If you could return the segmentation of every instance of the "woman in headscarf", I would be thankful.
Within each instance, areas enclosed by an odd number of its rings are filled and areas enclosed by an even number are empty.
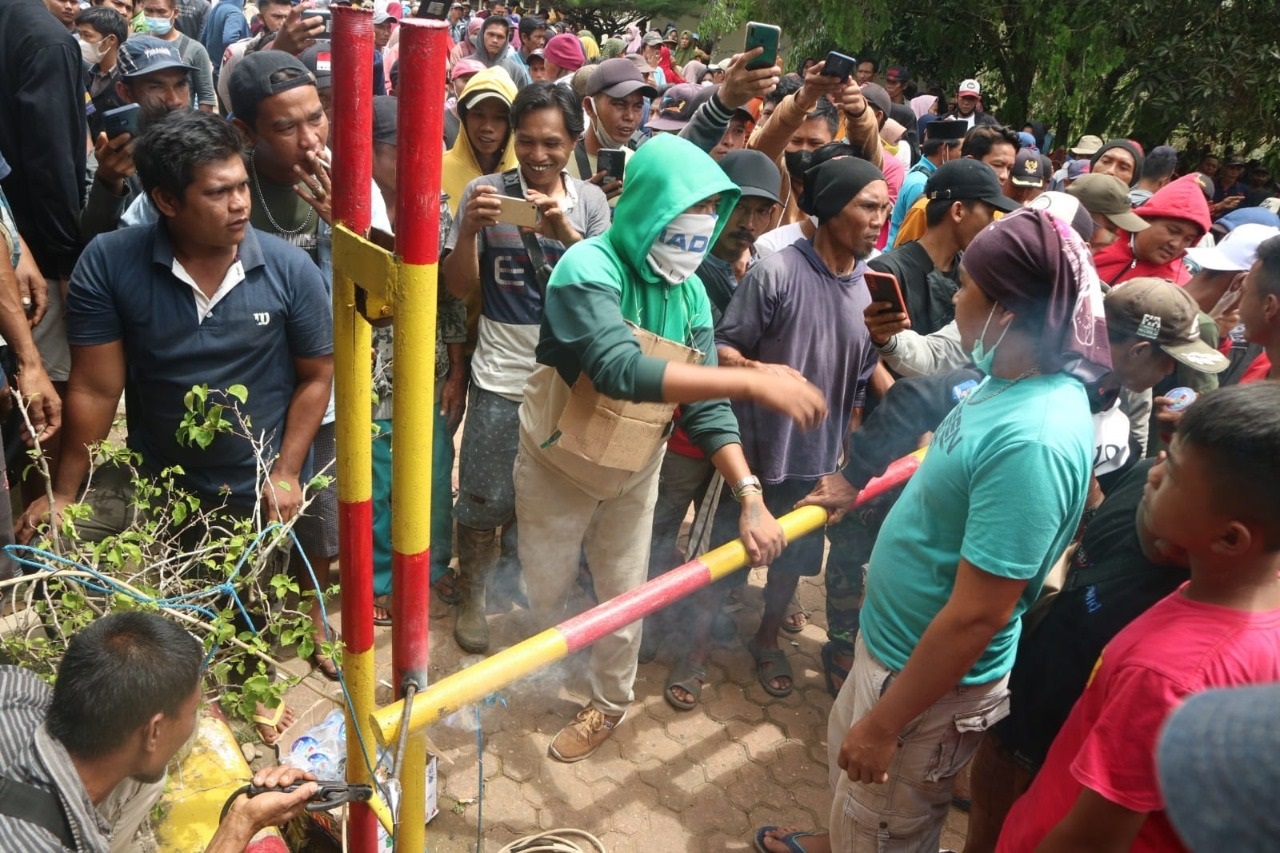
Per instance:
[[[690,30],[684,30],[680,32],[678,45],[673,57],[673,64],[678,68],[683,68],[690,60],[694,59],[698,49],[697,44]]]
[[[585,56],[588,64],[592,64],[598,61],[601,55],[601,50],[592,33],[588,30],[581,30],[576,34],[582,44]]]
[[[973,239],[962,260],[955,315],[963,341],[987,377],[956,406],[937,429],[927,455],[885,521],[871,557],[853,667],[831,711],[828,726],[829,777],[836,794],[830,812],[831,850],[852,850],[858,838],[887,840],[896,849],[936,849],[957,773],[970,761],[985,730],[1007,714],[1007,682],[1018,641],[1021,616],[1036,598],[1049,571],[1070,543],[1082,515],[1091,475],[1094,431],[1084,384],[1111,368],[1100,286],[1083,243],[1070,227],[1043,211],[1023,209],[999,219]],[[841,477],[833,477],[804,501],[836,509],[847,507],[857,492]],[[762,850],[789,850],[786,830],[771,829],[758,834]]]
[[[624,40],[626,44],[625,50],[625,54],[635,54],[640,53],[643,43],[643,36],[637,25],[633,24],[626,27],[625,31]]]
[[[485,20],[484,18],[474,18],[467,24],[467,36],[453,47],[449,56],[448,65],[450,69],[460,60],[476,54],[476,41]]]
[[[938,97],[929,93],[915,97],[910,102],[910,106],[918,121],[924,114],[937,114]]]
[[[692,59],[685,65],[677,69],[687,82],[697,84],[701,84],[708,70],[706,65],[697,59]]]
[[[604,41],[601,45],[601,61],[622,56],[625,49],[625,43],[621,38],[614,36]]]

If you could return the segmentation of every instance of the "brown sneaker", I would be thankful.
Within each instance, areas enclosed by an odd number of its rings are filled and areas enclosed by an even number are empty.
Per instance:
[[[613,732],[625,715],[609,716],[588,704],[576,716],[574,721],[562,728],[550,744],[549,755],[560,762],[571,763],[585,759],[594,753]]]

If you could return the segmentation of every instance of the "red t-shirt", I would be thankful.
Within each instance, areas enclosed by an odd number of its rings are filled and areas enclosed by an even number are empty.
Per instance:
[[[1246,384],[1261,381],[1267,379],[1271,371],[1271,363],[1266,353],[1262,353],[1255,358],[1242,375],[1238,384]]]
[[[1034,849],[1067,814],[1085,786],[1126,809],[1150,813],[1131,849],[1135,851],[1177,851],[1185,849],[1165,816],[1156,773],[1155,750],[1161,727],[1167,717],[1187,696],[1210,688],[1280,681],[1280,610],[1252,613],[1191,601],[1179,590],[1154,605],[1118,634],[1103,651],[1088,685],[1052,745],[1043,766],[1029,790],[1015,804],[1004,823],[996,853],[1023,853]]]

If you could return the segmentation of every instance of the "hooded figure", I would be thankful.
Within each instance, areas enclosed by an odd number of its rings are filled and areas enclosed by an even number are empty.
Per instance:
[[[1186,246],[1171,257],[1163,257],[1171,252],[1167,243],[1159,243],[1159,231],[1153,227],[1146,230],[1154,233],[1140,235],[1121,231],[1119,238],[1094,256],[1095,267],[1102,282],[1112,285],[1138,277],[1156,277],[1183,284],[1191,278],[1190,273],[1183,262]],[[1205,235],[1211,224],[1210,211],[1203,192],[1192,174],[1171,182],[1154,194],[1141,208],[1141,217],[1155,227],[1157,219],[1170,219],[1190,223],[1197,231],[1195,242]],[[1152,242],[1153,248],[1143,260],[1137,257],[1139,240]]]
[[[512,135],[508,126],[496,169],[486,171],[478,160],[466,127],[466,117],[469,106],[474,105],[474,96],[489,91],[509,107],[517,94],[517,89],[506,71],[499,67],[490,67],[475,74],[467,84],[458,100],[459,131],[454,145],[445,153],[442,163],[442,189],[447,195],[451,214],[456,215],[459,201],[468,182],[485,174],[509,170],[517,165]]]
[[[516,54],[515,50],[510,43],[511,21],[504,16],[489,16],[484,21],[479,31],[474,38],[474,58],[491,68],[498,67],[505,69],[518,90],[532,82],[526,67]],[[507,39],[500,51],[491,55],[485,46],[485,34],[494,26],[502,27],[506,31]]]
[[[641,355],[631,331],[623,324],[593,323],[589,330],[575,327],[588,305],[602,317],[616,316],[643,329],[706,354],[704,364],[715,365],[715,344],[710,302],[695,269],[718,238],[738,200],[741,191],[701,149],[673,135],[665,134],[653,137],[630,158],[627,167],[628,190],[621,195],[609,231],[571,246],[555,267],[544,298],[542,336],[535,353],[539,363],[555,370],[536,370],[528,382],[521,414],[524,449],[545,457],[580,488],[603,499],[618,485],[601,476],[601,468],[545,442],[553,434],[572,385],[586,369],[600,392],[617,399],[662,400],[663,363]],[[686,278],[673,284],[656,271],[650,253],[660,238],[688,208],[718,193],[718,220]],[[723,434],[723,442],[738,441],[737,424],[724,400],[684,404],[680,421],[691,439],[710,455],[719,445],[704,446],[712,433]],[[592,364],[584,364],[576,346],[578,335],[590,335]]]

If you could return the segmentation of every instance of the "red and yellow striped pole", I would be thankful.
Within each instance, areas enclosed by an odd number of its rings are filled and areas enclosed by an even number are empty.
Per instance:
[[[368,715],[376,708],[373,611],[371,372],[371,326],[357,310],[356,283],[335,259],[333,291],[340,579],[342,591],[343,668],[354,718],[347,721],[347,781],[369,785],[372,755],[364,756],[360,737],[372,748]],[[333,114],[342,118],[333,124],[333,211],[335,223],[363,236],[371,225],[372,135],[372,69],[373,35],[372,12],[337,6],[333,7]],[[353,851],[374,851],[377,845],[377,822],[368,804],[351,804],[348,834]]]
[[[422,732],[440,717],[483,698],[517,680],[587,646],[623,626],[643,618],[747,565],[747,554],[740,540],[735,540],[644,584],[440,681],[415,698],[409,721],[410,733]],[[926,452],[923,448],[892,463],[883,476],[872,480],[859,494],[853,506],[860,505],[907,481],[916,471]],[[789,542],[823,528],[829,516],[825,508],[803,507],[779,519]],[[376,712],[372,721],[379,743],[392,744],[399,735],[404,703],[396,702]]]
[[[408,682],[420,692],[427,689],[430,570],[431,495],[435,354],[440,229],[439,219],[446,59],[450,46],[447,23],[407,19],[400,28],[400,81],[406,96],[398,100],[396,242],[400,265],[395,304],[395,382],[402,392],[396,395],[392,429],[393,673],[400,706]],[[408,851],[426,850],[426,728],[412,730],[407,740],[399,774],[402,787],[397,834],[397,848]]]

